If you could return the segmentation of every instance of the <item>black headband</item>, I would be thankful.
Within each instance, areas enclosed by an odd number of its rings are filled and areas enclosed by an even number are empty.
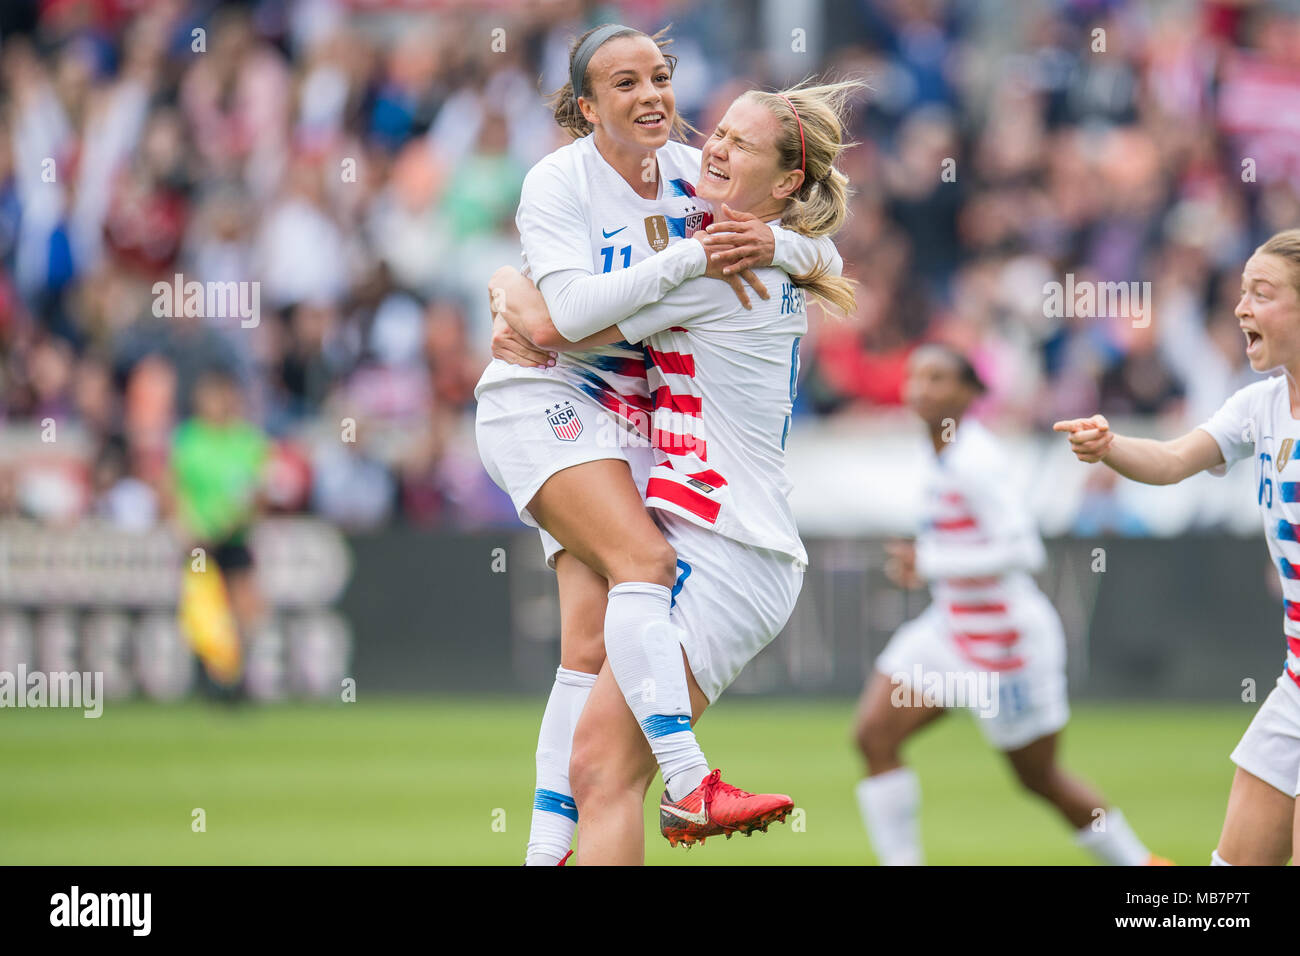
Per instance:
[[[581,43],[575,52],[571,68],[571,83],[575,99],[582,94],[583,81],[590,59],[597,49],[616,34],[623,32],[634,32],[631,28],[618,24],[608,24],[595,30]]]

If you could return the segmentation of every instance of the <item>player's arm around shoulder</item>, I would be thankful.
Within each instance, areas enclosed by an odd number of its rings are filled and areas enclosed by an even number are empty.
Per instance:
[[[827,235],[814,239],[773,224],[774,244],[772,265],[796,275],[824,272],[828,275],[839,276],[843,274],[843,261],[832,238]]]
[[[617,329],[625,341],[636,344],[656,333],[676,328],[697,329],[701,324],[724,312],[745,313],[748,307],[742,305],[728,284],[715,281],[705,276],[699,276],[687,280],[668,292],[658,301],[642,308],[632,315],[618,323]]]
[[[721,281],[709,274],[689,280],[676,291],[677,295],[665,298],[664,303],[676,312],[680,318],[667,324],[706,334],[760,332],[771,331],[779,322],[779,317],[789,315],[802,308],[802,298],[790,296],[782,291],[795,288],[787,272],[775,267],[762,267],[752,271],[753,278],[767,293],[761,301],[747,301],[739,297],[733,285],[725,280],[736,278],[730,275]]]
[[[1177,483],[1201,471],[1223,465],[1225,460],[1218,443],[1210,433],[1199,427],[1177,438],[1165,441],[1120,435],[1112,431],[1105,417],[1099,414],[1087,418],[1057,421],[1052,430],[1067,434],[1070,447],[1079,460],[1088,463],[1103,462],[1125,477],[1148,484],[1164,485]]]

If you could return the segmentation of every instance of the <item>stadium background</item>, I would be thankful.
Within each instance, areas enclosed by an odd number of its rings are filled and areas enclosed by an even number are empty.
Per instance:
[[[1120,428],[1167,436],[1198,422],[1252,378],[1232,312],[1241,264],[1267,234],[1300,223],[1300,6],[1290,3],[861,0],[472,3],[383,0],[217,3],[55,0],[4,5],[0,35],[0,669],[103,670],[112,697],[98,721],[75,712],[0,710],[0,862],[519,862],[526,834],[536,727],[558,655],[554,595],[535,543],[481,469],[473,442],[473,386],[487,358],[486,276],[519,255],[512,219],[524,171],[563,140],[539,94],[563,82],[568,38],[601,21],[674,28],[678,110],[706,131],[737,92],[827,72],[865,75],[874,92],[854,113],[853,216],[836,241],[862,292],[847,322],[811,316],[790,447],[795,503],[814,563],[793,622],[706,720],[708,749],[737,779],[780,782],[806,812],[800,827],[681,855],[650,839],[650,862],[870,862],[851,794],[859,769],[848,735],[855,691],[888,633],[925,602],[885,584],[880,539],[909,530],[924,444],[898,402],[903,366],[916,343],[939,339],[967,350],[992,389],[977,413],[1005,436],[1050,546],[1043,582],[1067,620],[1076,718],[1066,735],[1066,757],[1118,802],[1153,849],[1182,863],[1205,863],[1221,822],[1231,770],[1226,754],[1280,670],[1277,591],[1258,532],[1249,473],[1150,490],[1077,465],[1045,429],[1054,419],[1101,410]],[[203,368],[235,369],[250,416],[273,444],[255,550],[275,621],[263,637],[258,705],[231,710],[202,699],[174,617],[184,547],[166,474],[170,443]],[[1015,789],[967,720],[947,719],[915,744],[929,857],[940,863],[1082,863],[1057,822]],[[154,317],[151,285],[174,277],[260,283],[261,320]],[[1045,282],[1150,282],[1155,297],[1147,316],[1056,317],[1044,305]],[[339,700],[343,679],[356,680],[356,702]]]

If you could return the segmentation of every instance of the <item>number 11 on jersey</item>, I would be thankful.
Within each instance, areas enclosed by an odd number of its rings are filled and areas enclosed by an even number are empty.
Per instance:
[[[611,246],[600,249],[603,259],[603,264],[602,273],[608,273],[612,270],[615,247]],[[632,250],[632,246],[628,245],[619,249],[619,253],[622,257],[623,261],[623,268],[629,268]]]

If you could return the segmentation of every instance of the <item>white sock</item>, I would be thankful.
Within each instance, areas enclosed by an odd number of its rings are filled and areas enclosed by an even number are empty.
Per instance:
[[[631,710],[643,730],[659,764],[670,800],[677,800],[694,790],[710,771],[690,725],[691,707],[685,666],[682,655],[680,630],[669,622],[671,592],[668,587],[651,583],[630,582],[617,585],[609,591],[605,621],[605,647],[610,668]]]
[[[1095,830],[1092,823],[1078,831],[1075,838],[1076,844],[1089,852],[1106,865],[1131,866],[1146,865],[1152,855],[1131,828],[1119,808],[1111,808],[1106,811],[1103,829]]]
[[[1217,848],[1211,852],[1211,866],[1233,866],[1234,864],[1229,863],[1220,856]]]
[[[560,667],[542,719],[536,754],[536,788],[526,861],[527,866],[556,866],[570,848],[578,816],[569,781],[569,765],[575,728],[597,676]]]
[[[856,787],[856,794],[863,821],[876,854],[881,864],[886,866],[923,865],[923,853],[920,840],[919,816],[920,798],[919,782],[913,770],[905,766],[863,779]]]

